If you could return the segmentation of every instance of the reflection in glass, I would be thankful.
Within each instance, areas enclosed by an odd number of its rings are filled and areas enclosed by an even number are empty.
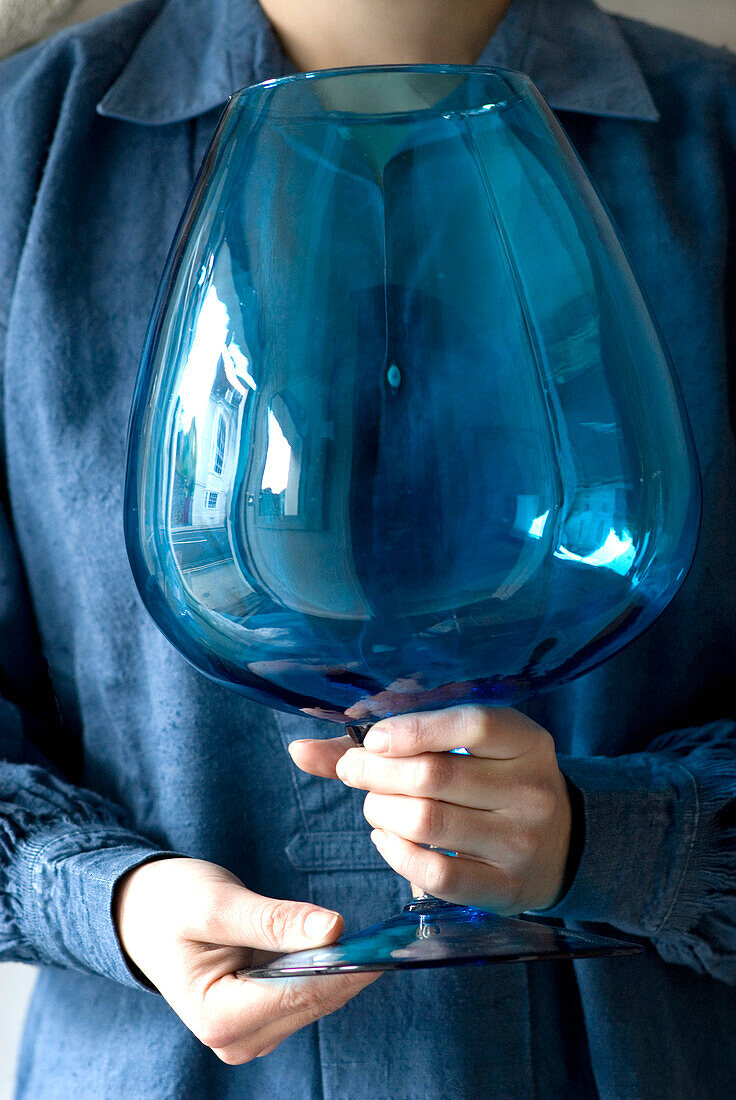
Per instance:
[[[667,605],[686,575],[698,534],[699,486],[692,442],[666,352],[613,229],[569,144],[527,77],[501,70],[424,66],[303,74],[244,90],[233,97],[221,121],[170,259],[148,336],[133,412],[126,498],[126,533],[134,575],[147,606],[162,630],[193,664],[212,678],[274,706],[348,723],[468,701],[510,705],[591,669],[645,629]]]

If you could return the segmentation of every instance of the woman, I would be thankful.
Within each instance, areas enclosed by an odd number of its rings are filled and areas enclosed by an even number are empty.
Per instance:
[[[736,979],[736,858],[733,847],[736,747],[732,682],[736,588],[732,576],[736,466],[728,397],[726,293],[734,272],[729,243],[736,100],[731,56],[634,22],[606,17],[588,0],[343,0],[141,0],[8,60],[0,68],[1,140],[0,277],[6,494],[3,539],[1,935],[5,956],[44,964],[26,1028],[18,1085],[21,1098],[127,1096],[603,1097],[725,1095],[736,1089],[732,984]],[[467,708],[390,723],[390,744],[355,751],[336,740],[292,744],[296,770],[282,748],[325,727],[271,712],[204,681],[160,637],[134,594],[121,529],[125,431],[140,348],[169,241],[226,97],[237,87],[302,69],[401,61],[499,64],[527,71],[557,111],[613,212],[672,352],[693,425],[704,481],[704,523],[697,559],[678,597],[654,627],[605,666],[515,712]],[[331,941],[345,924],[363,927],[400,902],[400,881],[383,860],[403,876],[449,897],[510,912],[536,908],[569,920],[612,925],[647,945],[636,959],[341,977],[269,985],[237,976],[257,951],[282,951]],[[454,758],[438,799],[443,750],[463,744],[474,755]],[[454,861],[419,846],[429,841],[477,858]],[[362,816],[364,790],[376,846],[371,845]]]

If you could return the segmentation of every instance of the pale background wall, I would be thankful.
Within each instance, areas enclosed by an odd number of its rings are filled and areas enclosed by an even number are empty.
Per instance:
[[[736,51],[736,0],[598,0],[600,6],[608,10],[668,26],[681,32],[705,39],[718,45],[726,44]],[[80,0],[62,24],[89,18],[118,6],[121,0]]]
[[[606,9],[667,26],[687,34],[699,37],[719,45],[727,45],[736,51],[736,0],[604,0],[601,4]],[[32,990],[35,974],[34,968],[14,963],[0,964],[0,1100],[10,1100],[12,1093],[12,1083],[23,1016]],[[120,0],[81,0],[58,26],[93,17],[119,5]]]

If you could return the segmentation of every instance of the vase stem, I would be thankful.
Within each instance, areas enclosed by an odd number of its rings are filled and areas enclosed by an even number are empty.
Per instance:
[[[361,747],[368,732],[374,723],[373,721],[365,723],[346,725],[346,731],[353,741],[355,745]]]
[[[444,901],[410,884],[414,897],[404,908],[404,912],[431,913],[444,909],[453,908],[452,903]],[[362,746],[366,735],[374,722],[347,725],[346,730],[356,746]]]

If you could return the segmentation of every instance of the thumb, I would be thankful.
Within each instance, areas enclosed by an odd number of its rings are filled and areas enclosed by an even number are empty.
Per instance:
[[[243,886],[231,883],[219,894],[217,912],[208,920],[206,934],[210,942],[230,946],[249,947],[266,951],[289,952],[320,946],[331,942],[339,936],[344,925],[341,914],[307,903],[264,897]]]
[[[355,742],[348,736],[325,739],[304,739],[291,742],[288,748],[291,758],[300,769],[308,773],[326,778],[337,779],[335,768],[337,763],[347,750],[355,746]]]

